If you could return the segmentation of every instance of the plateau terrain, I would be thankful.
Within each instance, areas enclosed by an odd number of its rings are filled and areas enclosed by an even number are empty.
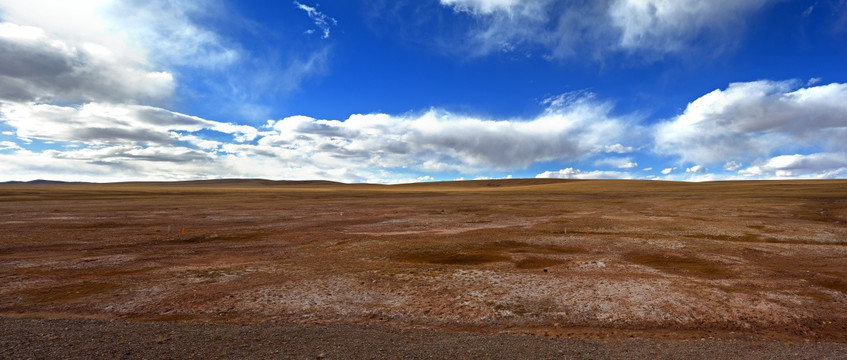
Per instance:
[[[5,328],[35,326],[46,321],[70,321],[173,326],[289,326],[348,327],[398,333],[408,331],[589,341],[754,341],[781,344],[831,344],[835,355],[847,352],[847,180],[705,182],[691,183],[653,181],[517,179],[389,185],[345,184],[316,181],[223,180],[167,183],[24,183],[0,185],[0,316]],[[7,356],[19,356],[13,345],[5,344]],[[168,338],[146,340],[153,347]]]

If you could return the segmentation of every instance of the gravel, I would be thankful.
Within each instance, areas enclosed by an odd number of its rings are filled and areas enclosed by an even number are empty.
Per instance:
[[[447,332],[425,329],[398,329],[381,326],[347,325],[321,325],[274,323],[220,324],[173,322],[141,322],[118,320],[67,319],[25,319],[0,317],[0,359],[68,359],[91,358],[128,359],[198,358],[249,359],[548,359],[675,359],[683,358],[741,359],[847,359],[847,343],[825,342],[794,343],[781,341],[717,339],[687,340],[628,339],[563,339],[511,334],[484,334]]]

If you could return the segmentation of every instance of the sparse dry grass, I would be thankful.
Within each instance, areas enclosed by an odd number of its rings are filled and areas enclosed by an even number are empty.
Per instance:
[[[437,251],[422,251],[420,252],[405,253],[395,257],[401,261],[407,261],[433,264],[456,265],[479,265],[494,262],[509,261],[508,257],[496,254],[486,253],[466,253],[447,251],[435,252]]]
[[[728,275],[727,271],[722,268],[721,264],[705,260],[692,256],[685,256],[654,253],[632,253],[625,256],[625,259],[633,263],[650,267],[673,274],[703,277],[724,277]]]
[[[120,285],[112,283],[92,282],[81,282],[44,288],[38,288],[22,290],[14,294],[21,296],[31,303],[67,303],[75,300],[102,294],[111,291],[120,287]]]
[[[833,290],[838,291],[844,294],[847,294],[847,282],[843,278],[830,276],[813,279],[812,281],[814,284]]]
[[[536,269],[549,267],[566,263],[567,262],[559,259],[542,257],[538,257],[530,256],[532,257],[527,257],[516,262],[515,261],[515,266],[520,269]]]

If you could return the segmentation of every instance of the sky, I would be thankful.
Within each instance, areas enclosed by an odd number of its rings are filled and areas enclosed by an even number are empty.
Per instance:
[[[0,0],[0,181],[58,180],[91,182],[216,179],[221,178],[322,179],[353,183],[386,183],[507,178],[597,178],[699,181],[746,179],[798,179],[847,178],[847,0],[319,0],[277,1],[123,0]]]

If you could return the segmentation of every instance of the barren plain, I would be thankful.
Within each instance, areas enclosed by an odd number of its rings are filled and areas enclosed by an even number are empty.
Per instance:
[[[531,179],[392,185],[352,185],[323,182],[282,182],[243,180],[160,183],[0,185],[0,318],[100,319],[183,324],[304,324],[324,326],[376,326],[387,329],[425,329],[447,333],[524,334],[550,338],[587,339],[760,339],[769,341],[847,343],[847,180],[689,183],[615,180],[572,181]]]

